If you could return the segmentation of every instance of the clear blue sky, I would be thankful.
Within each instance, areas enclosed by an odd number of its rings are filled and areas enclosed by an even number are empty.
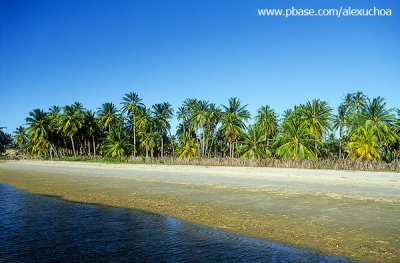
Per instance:
[[[87,108],[95,110],[104,102],[113,102],[119,104],[124,93],[131,91],[136,91],[148,106],[158,102],[169,101],[176,110],[186,98],[192,97],[209,100],[218,104],[226,103],[229,97],[237,96],[247,104],[253,116],[260,105],[269,104],[281,114],[285,109],[314,98],[324,99],[336,108],[345,93],[361,90],[371,97],[380,95],[386,98],[390,107],[400,107],[400,2],[383,0],[368,1],[296,0],[132,0],[128,1],[94,0],[41,0],[36,1],[0,0],[0,126],[6,126],[9,133],[22,124],[29,111],[35,108],[47,109],[52,105],[63,106],[79,100]],[[286,8],[293,4],[297,7],[332,8],[343,6],[393,8],[393,17],[305,18],[258,17],[257,8]]]

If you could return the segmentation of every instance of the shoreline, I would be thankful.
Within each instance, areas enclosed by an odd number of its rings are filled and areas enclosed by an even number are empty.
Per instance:
[[[313,170],[282,168],[177,166],[168,165],[128,164],[110,164],[38,161],[8,161],[0,163],[0,181],[34,193],[60,196],[66,200],[126,207],[162,214],[224,230],[295,246],[313,249],[326,254],[342,256],[355,260],[385,262],[395,262],[400,260],[400,178],[399,173],[385,172],[363,172],[328,170]]]

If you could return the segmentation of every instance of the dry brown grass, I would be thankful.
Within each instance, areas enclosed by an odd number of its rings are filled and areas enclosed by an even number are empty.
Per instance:
[[[141,163],[154,164],[177,165],[188,165],[211,166],[227,166],[250,167],[265,167],[288,168],[317,169],[345,170],[364,171],[377,171],[400,172],[400,160],[396,160],[389,163],[378,160],[371,161],[347,159],[338,160],[332,159],[304,160],[285,160],[273,158],[264,159],[230,158],[182,158],[174,157],[154,158],[146,159],[142,157],[131,157],[123,158],[122,163]],[[118,163],[122,161],[116,159],[104,158],[100,156],[95,157],[80,156],[76,157],[68,157],[61,159],[67,161],[99,162],[104,163]],[[0,157],[0,160],[44,160],[43,158],[36,156],[21,155],[15,156],[4,156]]]
[[[124,161],[126,162],[130,162],[173,165],[190,165],[213,166],[233,166],[256,167],[266,167],[289,168],[320,169],[347,170],[372,171],[385,171],[400,172],[400,161],[395,161],[388,163],[381,161],[369,161],[345,159],[341,160],[323,159],[311,161],[312,160],[303,160],[299,161],[293,160],[283,160],[274,158],[264,159],[252,159],[236,158],[232,159],[228,158],[175,158],[171,157],[147,159],[147,160],[137,157],[135,158],[129,158]]]

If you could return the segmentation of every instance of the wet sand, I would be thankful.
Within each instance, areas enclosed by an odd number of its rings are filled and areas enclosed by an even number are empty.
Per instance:
[[[295,246],[316,249],[326,254],[343,256],[360,261],[391,262],[400,262],[400,174],[396,173],[268,168],[212,167],[150,165],[101,164],[61,162],[17,161],[0,162],[0,182],[7,183],[34,193],[59,196],[68,200],[128,207],[164,214],[225,230],[275,241]]]

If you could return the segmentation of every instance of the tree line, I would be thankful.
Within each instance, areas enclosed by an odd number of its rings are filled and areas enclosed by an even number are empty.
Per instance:
[[[131,92],[123,96],[119,107],[113,103],[104,103],[95,111],[85,109],[80,101],[63,107],[53,106],[47,110],[35,109],[29,113],[25,124],[17,128],[13,137],[15,147],[27,154],[40,156],[53,159],[62,159],[69,156],[107,157],[122,160],[139,157],[148,159],[170,157],[193,158],[238,158],[261,159],[273,158],[287,160],[354,159],[371,160],[381,160],[387,162],[398,160],[400,152],[400,110],[387,108],[385,100],[381,97],[369,98],[361,92],[347,94],[335,111],[326,101],[315,99],[286,110],[281,117],[268,105],[260,107],[253,119],[245,104],[237,98],[230,98],[227,104],[219,106],[206,100],[188,99],[175,111],[169,102],[158,103],[147,107],[137,93]],[[175,135],[171,133],[171,121],[174,116],[179,122]]]

